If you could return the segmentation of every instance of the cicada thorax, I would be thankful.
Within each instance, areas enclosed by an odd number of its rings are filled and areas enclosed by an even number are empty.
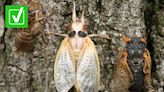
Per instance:
[[[88,48],[89,44],[87,41],[87,38],[83,38],[82,44],[81,45],[79,49],[75,48],[73,48],[71,44],[72,42],[73,41],[69,40],[70,50],[69,50],[71,54],[72,60],[74,61],[73,64],[74,62],[75,72],[76,72],[79,64],[78,60],[79,62],[82,56],[83,56],[86,49],[87,46]],[[69,37],[69,39],[70,39],[70,38]]]
[[[35,43],[37,36],[41,30],[41,22],[39,20],[40,17],[42,17],[42,13],[39,9],[41,8],[41,5],[36,2],[33,2],[33,0],[30,1],[32,2],[28,2],[29,9],[28,20],[29,18],[28,23],[28,28],[17,29],[17,33],[15,39],[15,45],[17,49],[17,51],[31,51],[29,52],[33,51]],[[38,11],[37,9],[38,7]]]
[[[147,90],[151,90],[151,59],[148,50],[146,48],[146,39],[144,38],[131,38],[123,36],[123,40],[126,44],[126,46],[124,52],[124,53],[123,53],[120,53],[121,56],[119,61],[117,65],[116,76],[116,84],[118,82],[125,78],[124,82],[123,80],[124,84],[129,84],[125,86],[123,85],[120,85],[118,86],[120,87],[122,86],[123,88],[126,87],[126,89],[124,90],[114,91],[117,92],[121,92],[119,91],[126,92],[152,92]],[[128,77],[123,76],[121,71],[122,71],[126,72],[123,74],[127,74]],[[128,55],[124,55],[124,54],[125,53]],[[120,78],[117,78],[118,75]],[[121,77],[122,75],[122,79],[121,79],[120,75]],[[116,87],[116,88],[121,89],[117,87]],[[122,68],[124,70],[121,70]],[[122,83],[120,81],[120,84]],[[131,76],[128,76],[129,75]]]

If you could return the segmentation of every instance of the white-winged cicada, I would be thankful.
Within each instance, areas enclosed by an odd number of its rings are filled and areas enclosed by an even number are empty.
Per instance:
[[[126,46],[122,51],[120,51],[119,61],[116,68],[116,73],[114,86],[114,92],[152,92],[151,77],[151,58],[149,52],[146,48],[146,42],[147,44],[146,38],[137,37],[131,38],[128,37],[123,35],[122,39]]]
[[[72,22],[70,26],[68,34],[64,39],[62,42],[57,54],[55,61],[54,70],[54,76],[56,88],[58,92],[68,92],[73,89],[74,91],[79,92],[98,92],[98,88],[100,79],[99,80],[100,76],[99,77],[100,71],[99,60],[97,52],[94,44],[90,38],[87,34],[87,28],[86,24],[84,20],[84,13],[82,13],[82,16],[79,20],[76,16],[75,5],[75,2],[74,5],[72,17]]]

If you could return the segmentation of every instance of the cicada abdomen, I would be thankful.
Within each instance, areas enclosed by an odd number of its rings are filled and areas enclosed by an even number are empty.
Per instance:
[[[29,17],[28,24],[28,28],[18,29],[17,28],[17,33],[15,39],[15,45],[18,51],[33,51],[35,42],[36,40],[37,35],[38,35],[41,30],[41,21],[40,23],[39,18],[43,17],[42,16],[41,8],[41,4],[40,3],[35,1],[35,2],[32,0],[30,0],[27,4],[29,8],[29,12],[28,17]]]
[[[99,76],[100,72],[99,65],[99,61],[97,52],[94,44],[91,39],[87,36],[87,27],[85,22],[84,21],[84,17],[83,12],[81,19],[79,19],[76,17],[75,6],[75,2],[72,16],[72,22],[69,29],[68,36],[63,40],[59,49],[55,60],[54,71],[54,76],[56,88],[58,92],[67,92],[73,89],[70,88],[74,88],[73,90],[76,92],[98,92],[100,78],[99,80]]]
[[[123,37],[123,41],[125,42],[126,46],[124,50],[120,52],[119,62],[118,62],[116,70],[115,83],[115,87],[114,92],[152,92],[151,79],[151,58],[147,49],[146,48],[146,39],[144,38],[131,38],[124,36]]]

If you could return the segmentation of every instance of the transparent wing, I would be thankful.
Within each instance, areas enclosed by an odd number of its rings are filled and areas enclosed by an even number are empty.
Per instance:
[[[55,61],[54,72],[55,84],[58,91],[59,92],[68,92],[71,87],[72,87],[74,83],[73,84],[74,76],[74,70],[72,61],[70,55],[69,51],[69,47],[67,43],[67,39],[64,39],[64,40],[61,45],[57,54],[56,60]]]
[[[81,92],[98,92],[99,80],[99,73],[100,73],[98,56],[94,45],[92,41],[89,38],[89,45],[85,50],[82,57],[80,58],[79,63],[78,69],[77,72],[77,82],[80,88]]]

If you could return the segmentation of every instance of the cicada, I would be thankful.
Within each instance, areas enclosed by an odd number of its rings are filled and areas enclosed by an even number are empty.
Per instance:
[[[126,48],[121,51],[120,51],[119,55],[119,59],[118,63],[116,67],[116,73],[114,85],[115,85],[114,90],[114,92],[152,92],[151,79],[151,58],[149,52],[146,48],[146,44],[147,42],[145,37],[140,37],[130,38],[126,36],[123,36],[122,39],[126,46],[124,47]]]
[[[75,2],[74,4],[72,16],[72,22],[68,31],[69,31],[67,36],[64,39],[61,44],[56,56],[54,68],[54,76],[56,88],[58,92],[66,92],[70,91],[71,88],[74,88],[74,91],[79,92],[98,92],[99,83],[100,79],[100,68],[98,55],[94,44],[90,38],[87,34],[87,28],[86,23],[84,20],[84,12],[83,12],[81,17],[79,20],[76,16],[75,6]]]
[[[15,39],[15,45],[18,51],[33,51],[35,42],[36,40],[37,35],[38,35],[41,30],[41,23],[39,19],[42,17],[43,17],[43,15],[41,11],[42,6],[41,3],[38,2],[33,0],[31,0],[27,2],[27,4],[29,8],[29,10],[28,8],[29,12],[28,17],[29,17],[28,24],[29,27],[27,28],[17,29],[17,33]]]

